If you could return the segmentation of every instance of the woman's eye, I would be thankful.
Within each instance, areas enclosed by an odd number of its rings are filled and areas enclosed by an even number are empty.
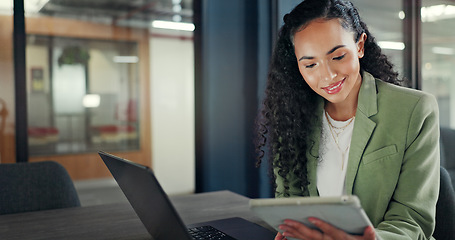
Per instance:
[[[317,64],[308,64],[310,65],[305,65],[306,68],[312,68]]]
[[[340,60],[344,58],[345,54],[342,55],[337,57],[332,58],[334,59],[332,60]]]

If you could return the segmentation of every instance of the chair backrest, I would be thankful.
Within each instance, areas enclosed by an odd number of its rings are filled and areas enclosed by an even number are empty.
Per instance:
[[[455,152],[453,152],[453,148],[455,145],[455,129],[450,128],[446,127],[441,127],[440,129],[441,145],[443,145],[443,149],[441,149],[441,154],[444,155],[445,161],[443,166],[447,169],[455,169]]]
[[[80,206],[80,202],[72,180],[63,166],[53,161],[46,161],[44,162],[4,164],[0,164],[0,214],[7,214],[60,208],[75,207]]]
[[[446,127],[441,127],[440,132],[440,142],[441,166],[442,166],[448,171],[450,176],[452,180],[452,185],[455,186],[455,151],[453,150],[455,147],[455,129],[450,128]]]
[[[436,207],[436,223],[435,230],[433,234],[433,237],[438,240],[453,239],[455,235],[455,192],[449,175],[447,171],[444,167],[441,167],[440,172],[440,187],[439,196]]]

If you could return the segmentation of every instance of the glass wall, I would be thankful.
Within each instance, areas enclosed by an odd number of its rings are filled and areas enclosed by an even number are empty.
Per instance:
[[[421,40],[422,46],[420,54],[422,58],[421,65],[422,81],[421,85],[423,90],[432,94],[437,98],[440,110],[440,123],[442,127],[446,127],[455,128],[455,85],[455,68],[453,68],[455,61],[455,31],[452,30],[455,25],[455,5],[452,1],[428,0],[422,1],[421,16]],[[406,16],[402,10],[404,2],[387,0],[387,3],[374,1],[369,1],[353,0],[352,2],[358,7],[361,15],[386,55],[388,55],[398,71],[403,75],[403,68],[404,62],[403,52],[406,47],[403,43],[403,20]]]
[[[353,4],[358,8],[360,16],[367,25],[371,34],[375,37],[384,54],[388,56],[390,61],[395,65],[395,68],[400,74],[403,78],[403,51],[405,47],[403,41],[403,26],[402,19],[404,19],[404,13],[402,10],[403,2],[394,0],[379,1],[371,0],[366,1],[364,0],[352,0]]]
[[[153,168],[166,190],[175,193],[194,192],[194,92],[193,19],[192,0],[101,0],[91,1],[69,0],[23,0],[25,19],[21,17],[20,8],[13,9],[13,0],[1,0],[0,8],[0,163],[13,163],[17,161],[28,161],[32,162],[53,160],[62,164],[74,180],[105,178],[111,176],[97,154],[100,149]],[[13,38],[15,31],[26,34],[25,61],[15,64],[14,49],[19,49]],[[20,90],[27,95],[15,99],[16,82],[21,82]],[[15,77],[15,65],[25,76]],[[17,24],[16,28],[13,20],[15,16],[26,24]],[[16,116],[15,108],[19,106],[22,111]],[[152,141],[152,126],[155,130],[153,136],[158,141]]]
[[[437,97],[440,111],[440,121],[441,127],[455,128],[455,34],[455,3],[452,1],[423,0],[421,12],[422,30],[422,90],[430,93]]]
[[[0,71],[1,75],[0,80],[0,163],[14,162],[15,156],[15,152],[11,152],[10,149],[14,149],[14,102],[14,66],[12,57],[13,55],[13,33],[12,29],[13,21],[13,0],[4,0],[0,2],[0,42],[2,46],[0,49]]]
[[[139,150],[139,137],[138,106],[139,102],[138,87],[138,55],[136,42],[129,42],[106,40],[53,37],[28,34],[27,39],[27,50],[28,104],[28,131],[30,151],[30,156],[94,152],[100,149],[111,151]]]
[[[150,35],[154,20],[167,20],[184,21],[192,17],[192,12],[188,12],[188,1],[112,0],[90,1],[66,0],[24,0],[25,20],[25,24],[18,24],[15,29],[13,18],[22,14],[14,15],[13,0],[0,1],[0,71],[2,75],[0,81],[0,162],[16,162],[17,147],[29,149],[23,160],[35,161],[53,160],[63,164],[74,180],[110,176],[97,155],[98,150],[107,151],[149,166],[151,165],[150,81]],[[13,32],[26,32],[26,61],[15,64]],[[20,86],[26,90],[27,97],[15,99],[15,67],[25,74],[26,86]],[[16,119],[15,109],[18,105],[23,109],[27,106],[26,121]],[[16,136],[17,129],[22,129],[28,132],[28,139],[21,134]]]
[[[142,9],[149,1],[105,0],[99,1],[51,0],[25,0],[26,61],[24,70],[26,74],[28,149],[29,161],[42,161],[51,159],[64,165],[74,179],[100,178],[110,176],[97,155],[97,151],[106,151],[151,166],[150,100],[150,59],[149,48],[151,21],[158,17],[152,14],[147,15],[148,8]]]
[[[68,0],[23,0],[25,19],[21,17],[19,6],[14,16],[13,0],[1,0],[0,5],[0,80],[0,163],[22,161],[44,161],[51,160],[61,163],[68,171],[73,180],[111,177],[97,153],[100,149],[145,165],[153,167],[165,186],[180,183],[173,191],[190,192],[194,190],[194,61],[192,44],[194,27],[193,22],[192,0],[104,0],[90,1]],[[15,30],[26,34],[25,58],[18,64],[14,64],[14,50],[24,48],[15,48],[13,38]],[[187,171],[177,177],[185,176],[185,184],[168,177],[181,170]],[[16,88],[27,95],[15,99]],[[13,16],[26,23],[14,26]],[[158,141],[152,141],[152,126],[156,130],[153,135]],[[14,76],[15,65],[21,76]],[[23,111],[16,115],[16,106]],[[22,84],[18,89],[15,85],[16,81]]]

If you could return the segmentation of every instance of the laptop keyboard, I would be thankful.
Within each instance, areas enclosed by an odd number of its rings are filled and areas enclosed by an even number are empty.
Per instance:
[[[217,229],[210,226],[203,226],[199,227],[189,228],[188,230],[193,239],[198,240],[235,240],[235,239]]]

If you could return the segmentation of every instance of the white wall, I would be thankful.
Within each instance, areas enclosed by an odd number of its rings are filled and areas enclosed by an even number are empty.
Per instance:
[[[152,138],[152,167],[157,177],[164,189],[168,194],[182,194],[194,192],[195,188],[194,109],[194,72],[193,41],[174,38],[152,37],[150,41],[151,71],[151,104]]]

